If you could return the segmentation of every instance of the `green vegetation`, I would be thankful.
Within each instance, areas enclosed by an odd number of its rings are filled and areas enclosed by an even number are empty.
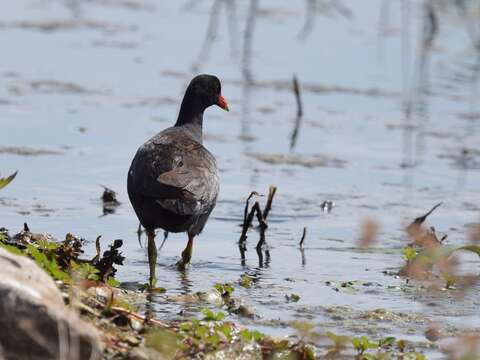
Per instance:
[[[24,230],[11,238],[6,231],[0,233],[0,246],[13,253],[19,255],[27,256],[31,258],[54,279],[61,281],[65,284],[71,284],[75,281],[88,280],[104,282],[111,286],[118,286],[119,283],[112,277],[115,272],[113,265],[122,263],[123,259],[118,250],[122,243],[114,243],[104,254],[102,258],[98,256],[91,260],[81,259],[80,256],[83,252],[82,248],[84,240],[76,237],[69,233],[65,236],[65,240],[61,242],[56,241],[48,235],[32,233],[25,223]]]
[[[333,342],[333,346],[329,349],[325,355],[326,358],[332,358],[339,357],[351,344],[356,353],[355,360],[375,360],[392,359],[415,360],[426,360],[426,356],[418,352],[414,348],[408,349],[406,340],[398,340],[394,337],[389,336],[378,340],[371,340],[366,336],[356,337],[352,337],[337,335],[331,332],[327,332],[326,335],[331,342]]]
[[[0,178],[0,189],[1,189],[8,185],[16,176],[18,172],[17,170],[16,172],[9,176],[8,177]]]

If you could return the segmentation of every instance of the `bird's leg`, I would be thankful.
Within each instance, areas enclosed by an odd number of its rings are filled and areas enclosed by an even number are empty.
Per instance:
[[[148,256],[150,272],[149,284],[151,288],[155,287],[156,281],[156,277],[155,275],[156,271],[157,251],[155,243],[155,232],[152,230],[147,230],[148,244]]]
[[[177,264],[177,265],[180,270],[184,270],[186,267],[190,262],[192,254],[193,246],[194,235],[188,234],[188,242],[186,247],[181,254],[182,258]]]

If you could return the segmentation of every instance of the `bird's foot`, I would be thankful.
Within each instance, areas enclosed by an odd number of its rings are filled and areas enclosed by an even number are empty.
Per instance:
[[[176,263],[177,270],[182,271],[184,271],[189,267],[190,263],[187,263],[182,259],[180,260]]]
[[[183,271],[187,269],[189,267],[191,258],[191,249],[187,247],[182,253],[182,258],[178,261],[176,265],[178,270]]]
[[[156,277],[150,277],[149,280],[149,289],[154,289],[156,286],[157,281]]]

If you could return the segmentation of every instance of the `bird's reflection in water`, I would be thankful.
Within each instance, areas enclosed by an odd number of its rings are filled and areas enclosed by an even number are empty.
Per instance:
[[[192,290],[192,282],[189,277],[189,271],[187,268],[186,270],[180,271],[179,270],[179,274],[178,278],[180,287],[179,288],[181,294],[183,295],[187,295],[191,294]]]
[[[193,284],[189,276],[189,269],[187,269],[178,272],[178,276],[179,290],[180,294],[185,296],[186,300],[188,296],[192,294],[192,290]],[[199,311],[198,304],[188,301],[184,301],[178,314],[182,316],[191,316]]]
[[[155,309],[155,294],[151,292],[150,292],[146,294],[145,311],[145,318],[148,319],[155,317],[156,312]]]

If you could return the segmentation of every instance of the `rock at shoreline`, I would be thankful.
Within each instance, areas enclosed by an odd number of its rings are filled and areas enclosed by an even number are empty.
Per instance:
[[[81,320],[78,315],[65,306],[61,293],[52,279],[29,258],[13,254],[0,247],[0,329],[0,359],[16,359],[100,359],[102,352],[102,346],[99,334],[95,328]]]

